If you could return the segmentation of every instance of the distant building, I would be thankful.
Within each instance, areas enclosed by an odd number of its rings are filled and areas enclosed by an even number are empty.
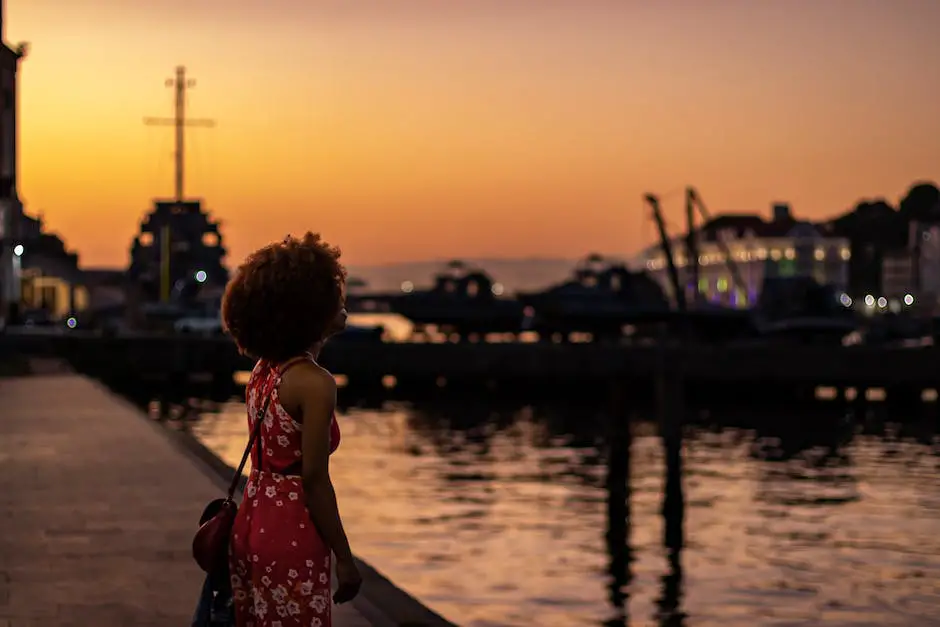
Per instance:
[[[877,292],[878,296],[870,294],[872,299],[884,297],[893,301],[902,299],[916,290],[913,278],[914,272],[913,260],[910,254],[906,252],[886,253],[882,260],[881,289]]]
[[[847,293],[855,300],[864,299],[868,295],[872,295],[876,299],[881,295],[882,289],[883,268],[885,257],[907,248],[908,236],[908,228],[905,218],[885,202],[863,202],[846,214],[820,224],[818,228],[828,237],[837,237],[846,239],[852,252],[849,263]]]
[[[87,309],[90,314],[97,314],[103,311],[123,311],[127,305],[127,273],[125,269],[98,268],[84,268],[82,272],[83,281],[87,291],[88,305]]]
[[[79,266],[77,253],[68,250],[60,237],[43,231],[41,218],[33,218],[24,215],[24,224],[29,225],[29,230],[21,240],[22,244],[20,283],[20,305],[22,310],[43,310],[53,319],[60,319],[85,310],[90,302],[82,271]]]
[[[844,290],[848,280],[848,263],[851,257],[849,242],[846,238],[826,235],[810,222],[797,220],[792,215],[788,204],[778,203],[773,205],[770,221],[756,214],[727,214],[716,217],[696,231],[698,252],[697,280],[693,261],[688,258],[685,234],[672,239],[671,243],[681,282],[685,286],[687,301],[692,302],[704,301],[740,308],[752,306],[758,301],[765,277],[809,277],[821,284]],[[652,277],[671,295],[672,289],[662,248],[658,243],[642,252],[641,260]],[[736,285],[725,251],[726,249],[738,270],[742,284]]]
[[[849,274],[848,292],[856,302],[864,302],[869,310],[898,310],[914,304],[921,308],[934,309],[940,304],[940,195],[934,185],[918,184],[912,187],[897,209],[882,200],[860,202],[853,210],[820,225],[823,232],[848,239],[852,252]]]
[[[15,253],[20,251],[22,207],[16,190],[17,176],[17,74],[20,62],[25,52],[24,47],[12,48],[3,41],[3,4],[0,0],[0,318],[5,317],[20,299],[20,255]]]
[[[175,200],[156,201],[153,211],[146,216],[132,245],[130,255],[129,280],[139,292],[141,303],[165,301],[186,305],[217,299],[228,279],[228,272],[223,263],[226,253],[217,222],[210,219],[198,200],[173,201]]]
[[[898,311],[904,307],[916,304],[921,308],[932,309],[940,302],[940,226],[911,221],[907,224],[909,232],[907,240],[904,244],[886,248],[880,252],[880,271],[879,282],[866,292],[864,300],[868,302],[868,309]],[[866,249],[874,249],[875,243],[868,243]]]
[[[0,317],[6,317],[16,310],[42,309],[53,318],[60,318],[83,308],[87,302],[87,294],[82,287],[77,255],[67,249],[59,237],[44,231],[41,217],[32,217],[26,214],[17,190],[18,176],[18,73],[20,62],[25,57],[25,46],[11,47],[2,41],[3,29],[3,4],[0,0]]]

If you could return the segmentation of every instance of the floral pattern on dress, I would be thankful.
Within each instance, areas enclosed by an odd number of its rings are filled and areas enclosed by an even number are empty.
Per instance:
[[[249,433],[269,394],[271,399],[252,457],[252,468],[235,521],[230,549],[230,566],[237,627],[331,627],[331,552],[316,531],[307,511],[300,477],[283,475],[283,471],[301,457],[301,424],[293,419],[280,404],[277,392],[281,372],[277,367],[260,361],[252,373],[246,392]],[[341,437],[335,416],[330,427],[331,453],[338,447]],[[256,468],[259,446],[262,451],[261,469]]]

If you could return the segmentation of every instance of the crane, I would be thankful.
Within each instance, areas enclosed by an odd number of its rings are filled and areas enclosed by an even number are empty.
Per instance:
[[[662,212],[660,207],[659,198],[652,194],[645,194],[644,200],[650,207],[661,240],[661,244],[666,261],[669,276],[675,297],[677,308],[680,313],[686,313],[688,308],[684,289],[679,278],[678,270]]]
[[[686,210],[688,226],[687,244],[692,240],[692,246],[696,253],[690,261],[694,261],[695,265],[693,271],[696,281],[698,277],[698,262],[697,245],[694,224],[694,209],[698,209],[703,221],[708,222],[713,218],[695,188],[689,185],[686,189]],[[725,241],[720,237],[715,237],[716,242],[732,275],[732,280],[736,288],[746,292],[746,285]]]
[[[698,304],[699,294],[697,287],[700,274],[698,231],[695,224],[696,211],[707,224],[712,217],[694,186],[687,186],[685,193],[685,213],[687,228],[684,243],[691,280],[696,287],[695,294],[695,304]],[[667,231],[658,196],[651,194],[645,194],[644,199],[651,209],[653,219],[656,224],[667,266],[670,283],[676,295],[676,303],[680,311],[687,311],[688,305],[683,286],[680,280],[673,247]],[[746,284],[726,242],[721,237],[716,237],[716,243],[723,256],[731,274],[734,286],[741,291],[746,291]]]

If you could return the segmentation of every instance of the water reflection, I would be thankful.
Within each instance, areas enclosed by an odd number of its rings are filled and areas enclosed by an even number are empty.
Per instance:
[[[443,402],[423,405],[386,404],[380,408],[349,407],[340,418],[345,440],[332,469],[355,549],[397,583],[446,616],[466,627],[604,625],[608,626],[865,625],[931,625],[940,613],[940,543],[935,522],[940,511],[940,445],[929,420],[902,426],[885,425],[878,417],[853,422],[841,416],[792,416],[773,420],[769,429],[765,416],[706,422],[685,430],[682,482],[664,472],[667,455],[655,424],[612,419],[609,410],[575,405],[542,407]],[[193,432],[229,462],[236,463],[245,439],[243,405],[231,401],[192,425]],[[663,493],[682,487],[686,496],[669,504]]]

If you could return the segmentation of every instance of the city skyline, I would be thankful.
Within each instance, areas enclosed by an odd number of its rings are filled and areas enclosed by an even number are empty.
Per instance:
[[[816,220],[846,211],[862,198],[884,197],[893,204],[917,181],[937,181],[940,127],[933,103],[940,101],[940,44],[929,30],[940,17],[940,6],[924,1],[841,0],[752,3],[736,0],[651,6],[637,2],[497,2],[480,0],[471,7],[412,0],[347,4],[275,0],[260,8],[246,2],[168,0],[158,8],[107,0],[6,0],[6,39],[32,43],[21,69],[21,195],[30,213],[40,213],[89,266],[126,264],[129,245],[153,198],[172,196],[172,132],[143,126],[143,116],[169,116],[172,94],[162,83],[182,63],[199,83],[189,98],[191,114],[219,121],[216,129],[197,129],[188,137],[188,187],[222,223],[232,266],[253,248],[291,232],[315,229],[342,247],[349,264],[366,265],[458,257],[580,257],[595,250],[630,257],[656,236],[641,203],[643,192],[660,193],[670,222],[681,226],[682,187],[695,184],[712,210],[768,213],[772,201],[789,202],[799,217]]]

